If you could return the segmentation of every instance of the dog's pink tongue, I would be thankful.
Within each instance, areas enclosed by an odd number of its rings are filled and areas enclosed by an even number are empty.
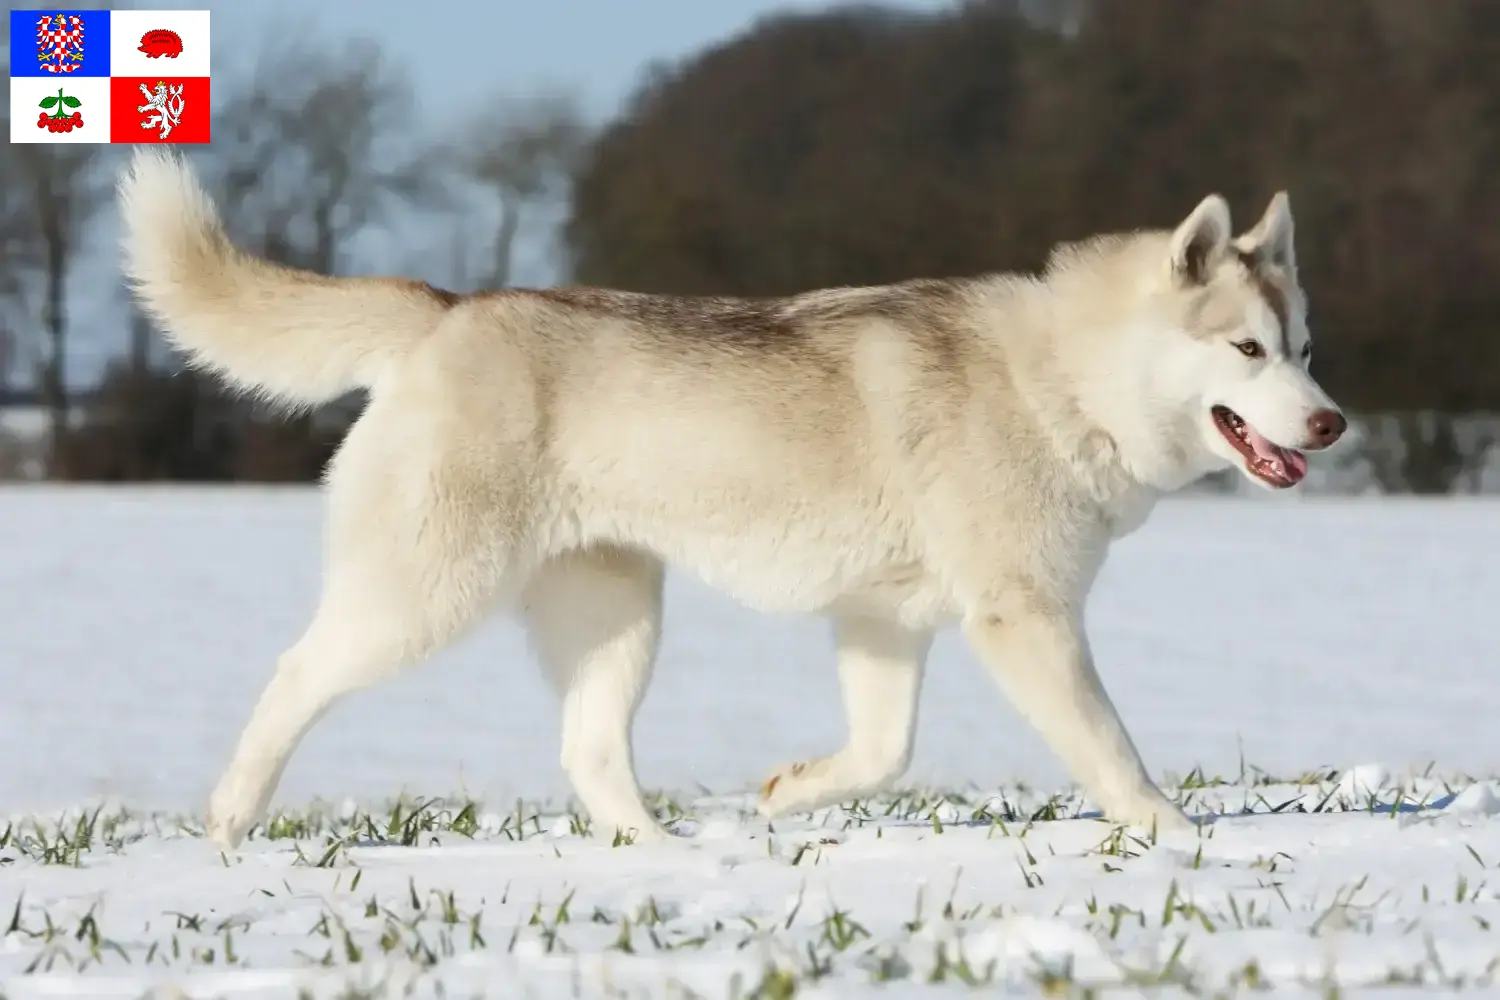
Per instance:
[[[1299,482],[1306,476],[1307,466],[1305,456],[1299,451],[1281,448],[1265,438],[1247,423],[1245,426],[1246,438],[1258,459],[1266,462],[1293,483]]]

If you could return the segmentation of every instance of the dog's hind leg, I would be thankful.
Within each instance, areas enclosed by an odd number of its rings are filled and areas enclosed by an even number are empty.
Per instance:
[[[323,593],[314,618],[301,638],[283,655],[240,736],[230,762],[209,798],[206,831],[219,844],[233,848],[262,816],[291,754],[309,728],[344,695],[373,685],[422,660],[467,627],[509,581],[517,496],[460,470],[434,468],[425,474],[406,468],[391,476],[361,461],[392,454],[369,446],[378,430],[362,422],[351,431],[330,477],[328,542]]]
[[[336,597],[325,598],[303,636],[278,659],[274,674],[257,701],[228,764],[210,796],[206,820],[206,834],[223,847],[235,848],[252,826],[261,819],[292,752],[310,727],[341,697],[394,674],[423,648],[401,632],[403,621],[390,616],[390,610],[379,611]]]
[[[643,802],[634,769],[631,734],[634,717],[649,682],[659,644],[664,568],[655,557],[611,546],[560,555],[539,568],[526,585],[521,604],[533,646],[562,695],[562,765],[590,818],[595,835],[646,841],[670,836]]]
[[[834,623],[840,681],[848,731],[847,745],[832,755],[806,763],[793,764],[776,770],[762,786],[758,809],[768,817],[817,808],[875,792],[902,774],[909,763],[924,665],[933,633],[908,629],[892,622],[868,618],[840,617]]]

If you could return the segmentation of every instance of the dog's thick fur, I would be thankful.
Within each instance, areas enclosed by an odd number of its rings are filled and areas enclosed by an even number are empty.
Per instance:
[[[777,770],[762,786],[763,811],[771,816],[868,794],[907,766],[923,664],[934,629],[956,621],[988,670],[1110,818],[1171,830],[1189,822],[1153,784],[1096,673],[1082,625],[1085,599],[1111,541],[1141,525],[1157,497],[1218,468],[1253,469],[1214,413],[1224,405],[1282,448],[1324,447],[1344,422],[1306,371],[1308,339],[1287,197],[1278,193],[1256,227],[1234,239],[1225,200],[1210,195],[1175,230],[1104,237],[1058,248],[1041,277],[1007,275],[819,291],[779,300],[690,299],[583,288],[499,291],[460,297],[407,280],[321,277],[261,261],[233,247],[190,167],[162,152],[140,152],[120,180],[125,269],[144,307],[190,357],[240,387],[306,405],[366,386],[371,399],[329,468],[325,590],[308,629],[281,658],[208,805],[209,834],[232,847],[261,816],[297,741],[335,700],[415,664],[496,606],[516,607],[563,697],[562,764],[600,833],[665,834],[638,791],[630,732],[657,650],[664,567],[672,564],[759,610],[826,614],[835,631],[849,742],[831,756]]]

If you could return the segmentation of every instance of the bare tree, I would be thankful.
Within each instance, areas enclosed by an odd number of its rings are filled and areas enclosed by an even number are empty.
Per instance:
[[[49,416],[48,452],[50,468],[55,466],[60,443],[67,426],[69,395],[66,367],[69,330],[67,284],[89,224],[107,198],[108,186],[103,175],[99,145],[22,144],[12,147],[18,192],[22,202],[23,238],[32,245],[40,287],[40,325],[43,341],[38,376],[39,388]]]
[[[517,239],[528,213],[544,205],[558,206],[566,196],[571,179],[590,138],[590,131],[572,99],[553,93],[521,101],[495,101],[472,134],[477,138],[455,141],[453,158],[464,177],[495,195],[500,207],[487,267],[481,274],[482,287],[501,288],[512,284]]]
[[[24,309],[20,275],[30,267],[35,247],[27,237],[24,201],[22,197],[20,172],[15,157],[0,157],[0,390],[9,385],[11,372],[16,362],[19,344],[16,329]],[[0,127],[9,135],[9,103],[0,107]],[[0,57],[8,72],[9,48],[8,43]],[[7,44],[9,25],[8,20],[6,24]]]
[[[15,327],[21,311],[21,284],[19,276],[29,263],[30,251],[34,249],[26,239],[18,170],[14,156],[0,158],[0,391],[9,385],[11,371],[16,361],[18,347]],[[9,133],[8,106],[0,109],[0,127]]]
[[[149,369],[153,329],[151,321],[137,305],[133,304],[130,309],[129,334],[129,349],[128,356],[130,370],[137,375],[144,375]]]
[[[339,269],[358,235],[377,219],[393,198],[413,199],[427,192],[420,154],[402,141],[411,112],[411,88],[406,76],[392,67],[379,45],[357,40],[334,52],[302,46],[268,45],[251,77],[217,115],[213,155],[230,227],[273,259],[327,274]],[[297,37],[296,33],[276,32],[278,38]]]

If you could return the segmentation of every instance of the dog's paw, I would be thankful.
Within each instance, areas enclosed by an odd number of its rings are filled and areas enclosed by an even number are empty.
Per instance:
[[[1183,832],[1196,830],[1199,824],[1180,809],[1173,807],[1168,809],[1157,810],[1151,818],[1158,833],[1164,833]]]
[[[226,811],[211,804],[205,816],[205,835],[213,842],[226,850],[234,850],[240,845],[255,822],[255,816],[247,812]]]
[[[1186,832],[1198,829],[1198,824],[1175,805],[1166,800],[1159,803],[1143,804],[1136,807],[1119,810],[1117,814],[1112,814],[1106,810],[1104,815],[1110,820],[1161,834]]]
[[[233,850],[241,844],[250,830],[263,816],[266,804],[264,792],[258,794],[232,773],[223,778],[210,796],[205,816],[205,833],[208,838],[223,848]]]
[[[808,762],[797,762],[775,769],[761,785],[756,806],[762,816],[772,818],[809,807],[806,803],[813,799],[807,794],[806,777],[814,765]]]

